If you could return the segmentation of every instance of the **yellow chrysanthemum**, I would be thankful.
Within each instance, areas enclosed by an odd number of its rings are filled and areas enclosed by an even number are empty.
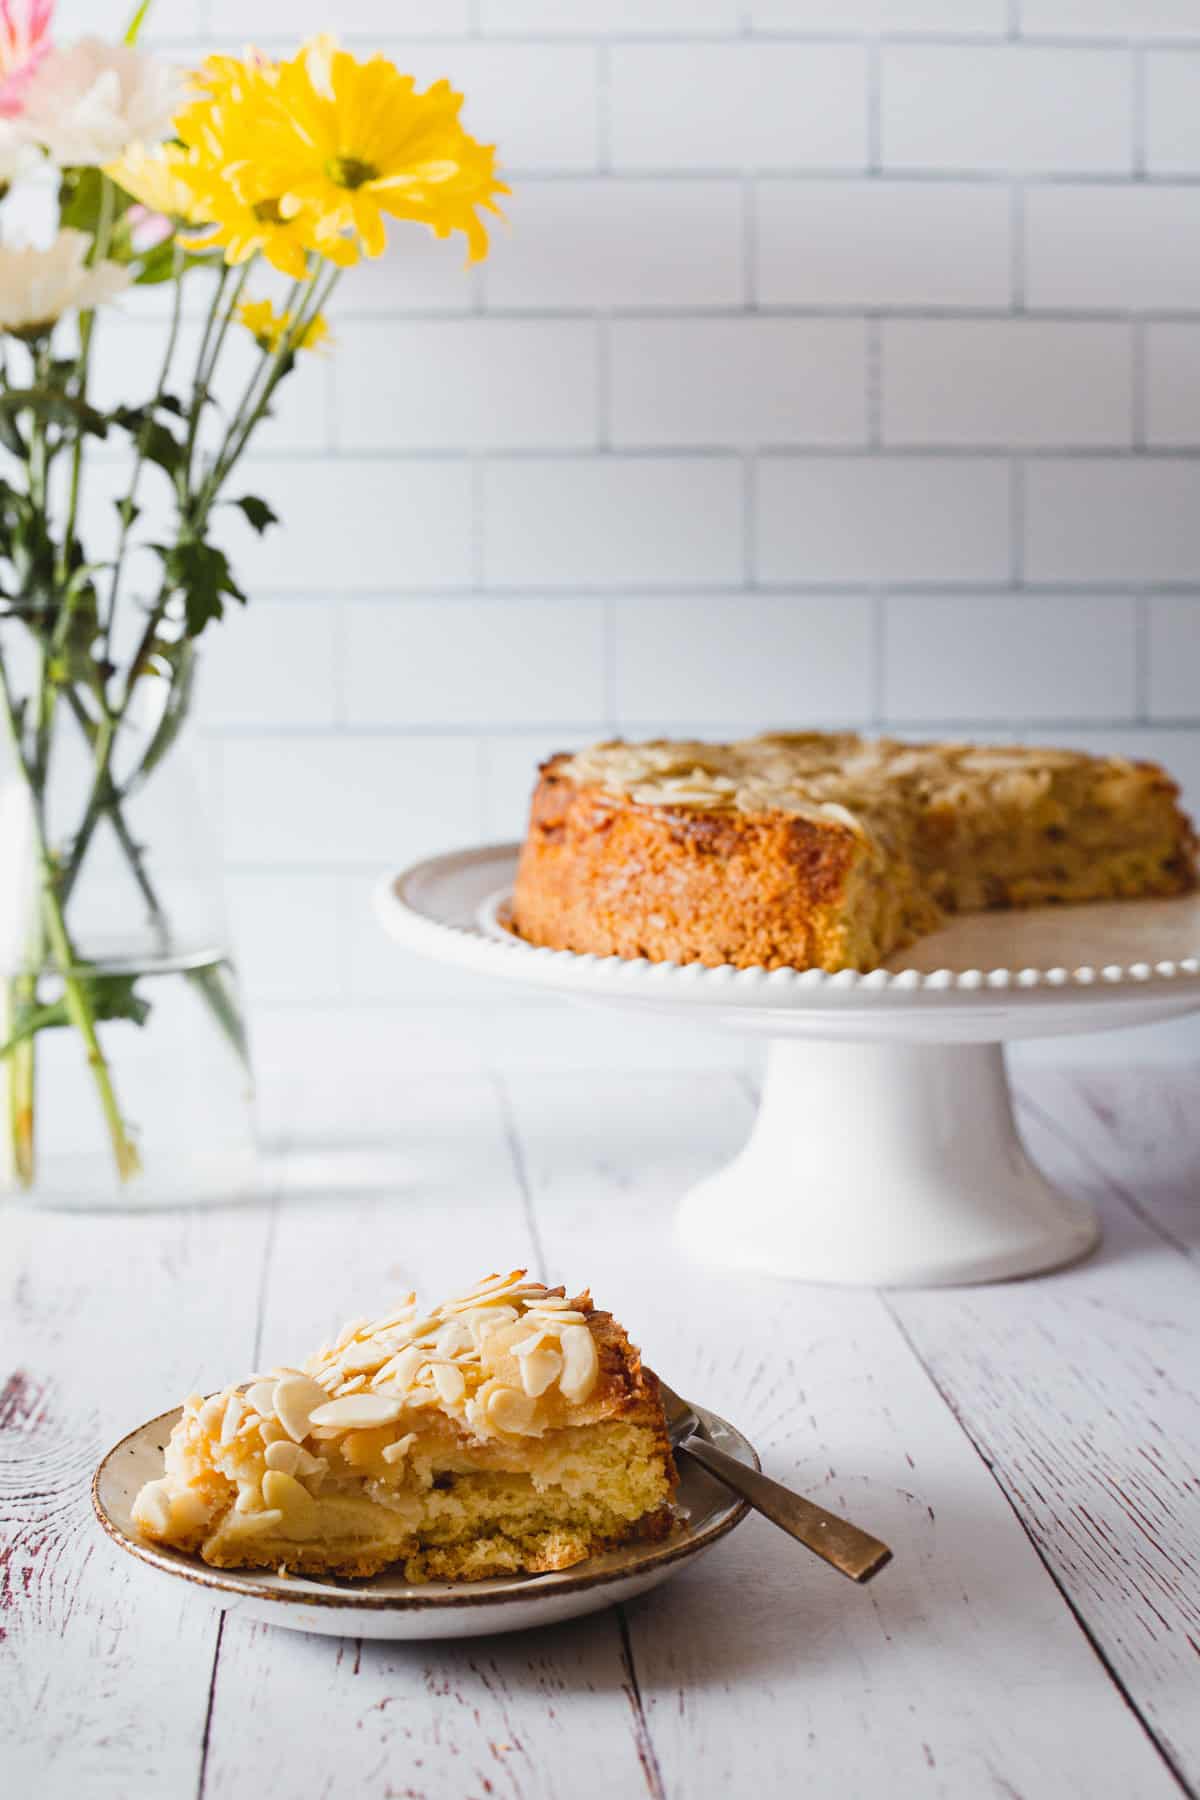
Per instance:
[[[228,265],[242,264],[260,252],[277,270],[299,281],[308,274],[307,252],[315,246],[311,224],[295,207],[285,210],[279,193],[263,180],[254,152],[255,133],[274,108],[277,65],[254,50],[242,58],[213,55],[192,75],[193,100],[177,115],[173,126],[192,160],[196,205],[194,217],[205,222],[204,232],[182,241],[190,249],[222,249]]]
[[[206,177],[194,152],[178,144],[163,144],[151,148],[132,146],[116,161],[106,166],[105,172],[138,202],[152,211],[197,224],[207,218],[200,195]]]
[[[458,121],[463,99],[442,80],[423,93],[382,54],[360,62],[324,35],[310,41],[296,57],[273,68],[268,85],[269,99],[254,114],[243,101],[214,106],[214,128],[225,136],[235,182],[246,164],[253,167],[255,181],[277,198],[282,218],[309,218],[315,248],[338,263],[354,260],[359,245],[372,257],[385,248],[387,216],[423,221],[442,237],[459,230],[466,236],[472,261],[487,255],[487,234],[479,212],[496,210],[496,196],[509,191],[496,177],[494,150],[473,140]]]
[[[304,280],[308,273],[307,251],[314,246],[308,220],[282,217],[278,200],[268,196],[256,199],[241,192],[232,180],[218,187],[215,183],[206,190],[205,214],[208,222],[202,232],[180,240],[187,248],[200,251],[223,248],[226,263],[235,267],[261,253],[274,268],[296,280]]]
[[[278,312],[269,299],[242,301],[237,310],[237,318],[250,331],[259,347],[274,354],[293,327],[293,315],[288,311]],[[317,314],[290,340],[289,348],[293,350],[311,350],[326,342],[330,336],[327,323],[323,314]]]

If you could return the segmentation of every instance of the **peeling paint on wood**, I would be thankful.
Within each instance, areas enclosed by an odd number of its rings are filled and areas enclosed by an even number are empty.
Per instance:
[[[1200,1788],[1200,1199],[1200,1125],[1188,1076],[1070,1077],[1038,1069],[1022,1088],[1033,1151],[1058,1179],[1089,1192],[1105,1214],[1106,1247],[1092,1263],[1044,1280],[934,1294],[876,1294],[790,1286],[693,1267],[677,1251],[671,1209],[685,1186],[733,1150],[750,1119],[746,1091],[730,1075],[537,1074],[416,1080],[376,1069],[321,1091],[319,1138],[306,1079],[292,1082],[281,1198],[234,1212],[67,1218],[11,1206],[0,1214],[0,1787],[50,1800],[259,1800],[263,1792],[362,1800],[734,1800],[793,1796],[1157,1800]],[[544,1632],[442,1646],[325,1641],[218,1616],[201,1597],[124,1563],[92,1527],[85,1490],[97,1453],[136,1420],[261,1362],[281,1360],[410,1283],[430,1294],[488,1268],[545,1260],[544,1273],[592,1284],[676,1385],[731,1416],[756,1439],[769,1470],[851,1514],[892,1542],[897,1560],[869,1590],[854,1590],[754,1518],[702,1563],[628,1608]]]

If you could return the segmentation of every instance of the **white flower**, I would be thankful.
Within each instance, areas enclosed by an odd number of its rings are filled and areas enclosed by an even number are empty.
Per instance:
[[[109,45],[96,38],[85,38],[65,49],[52,51],[38,67],[29,84],[19,126],[28,140],[43,146],[58,166],[104,165],[121,155],[132,143],[155,144],[167,134],[181,95],[171,68],[151,56],[128,45]]]
[[[89,268],[84,261],[93,242],[87,233],[64,227],[49,247],[0,246],[0,329],[22,336],[35,336],[50,329],[64,312],[90,309],[110,299],[127,287],[133,275],[130,269],[105,260]]]
[[[12,184],[36,166],[39,160],[37,152],[25,138],[17,126],[8,120],[0,117],[0,196],[4,193]]]

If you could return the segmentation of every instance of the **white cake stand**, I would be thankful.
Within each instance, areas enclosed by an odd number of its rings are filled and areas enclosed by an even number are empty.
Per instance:
[[[682,1201],[678,1223],[688,1249],[709,1262],[803,1280],[868,1285],[922,1286],[998,1280],[1046,1271],[1084,1255],[1099,1239],[1091,1208],[1052,1187],[1029,1160],[1017,1136],[1002,1049],[1005,1040],[1145,1024],[1200,1009],[1200,896],[964,917],[870,974],[702,967],[558,952],[526,945],[502,925],[518,847],[501,844],[435,857],[380,885],[376,905],[385,928],[411,951],[584,1001],[656,1012],[771,1040],[761,1108],[748,1143],[730,1165],[692,1189]]]

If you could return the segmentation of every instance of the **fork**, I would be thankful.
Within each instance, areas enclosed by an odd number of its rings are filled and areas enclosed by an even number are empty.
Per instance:
[[[722,1451],[702,1435],[703,1428],[695,1410],[659,1377],[658,1381],[674,1455],[688,1457],[742,1497],[752,1507],[842,1573],[862,1584],[871,1579],[891,1558],[891,1550],[878,1539]]]

